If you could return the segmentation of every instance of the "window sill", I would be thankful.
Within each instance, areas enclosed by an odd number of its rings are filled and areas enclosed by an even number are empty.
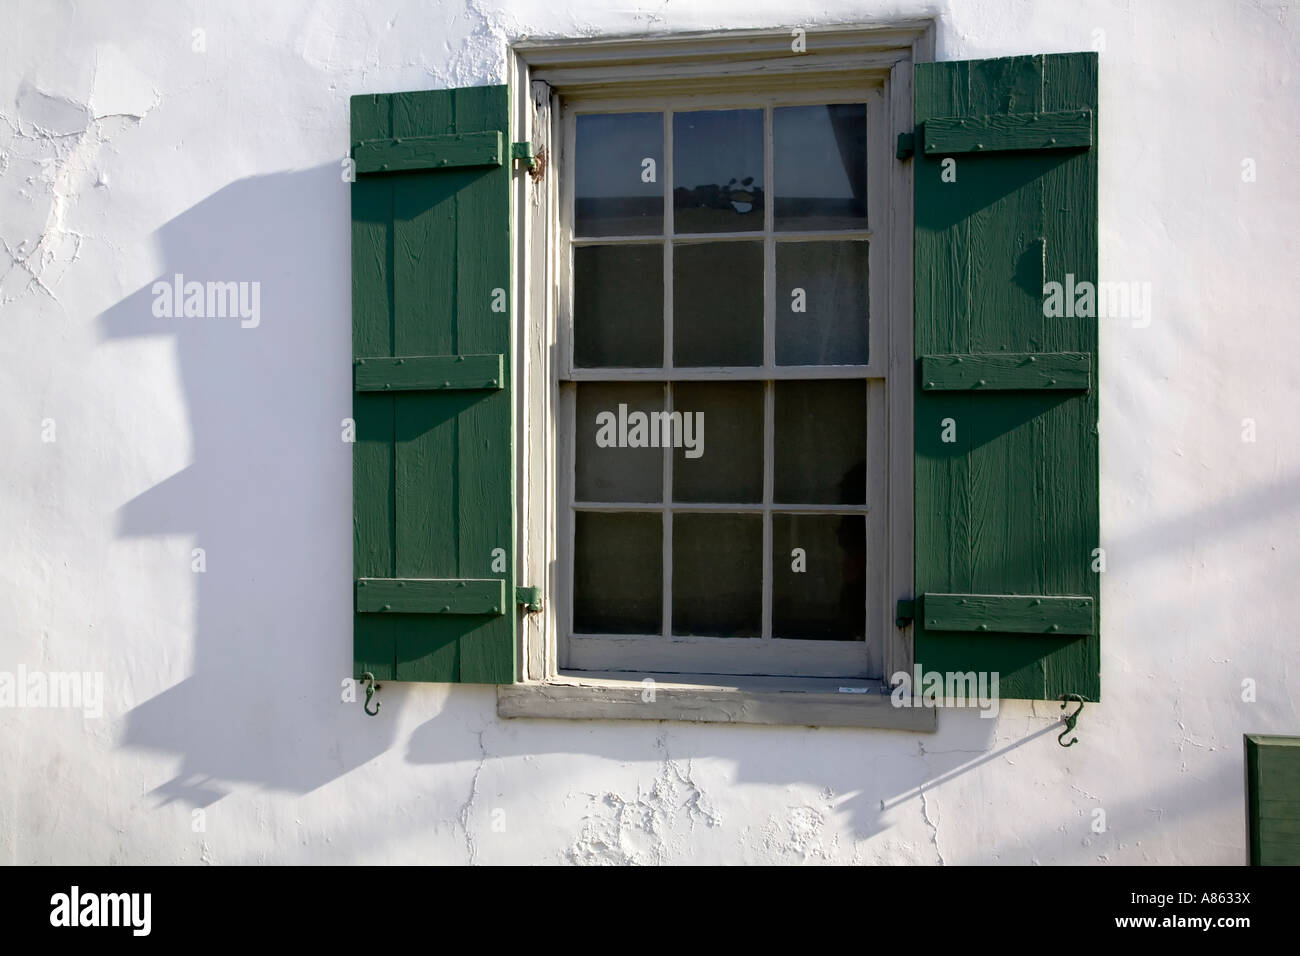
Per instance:
[[[937,731],[937,711],[933,708],[894,707],[879,681],[745,677],[727,678],[725,684],[716,683],[720,678],[673,674],[629,677],[625,675],[561,674],[549,680],[498,686],[498,716],[505,718],[565,719],[612,719],[868,728],[930,733]],[[645,676],[654,680],[652,700],[648,698]]]

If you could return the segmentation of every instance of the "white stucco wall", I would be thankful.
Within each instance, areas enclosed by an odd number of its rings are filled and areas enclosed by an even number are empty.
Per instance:
[[[1300,488],[1297,261],[1300,9],[1292,2],[968,2],[933,5],[861,0],[657,0],[608,6],[590,1],[153,3],[5,3],[0,38],[0,639],[0,670],[103,671],[104,717],[67,710],[0,708],[0,862],[572,862],[1233,863],[1244,861],[1241,734],[1300,732],[1294,684],[1300,677]],[[519,36],[821,24],[934,13],[940,59],[1093,49],[1101,37],[1101,278],[1151,282],[1154,312],[1149,328],[1112,320],[1100,335],[1104,704],[1083,711],[1079,747],[1059,749],[1056,705],[1007,703],[996,721],[947,711],[936,735],[742,726],[499,721],[492,688],[387,685],[379,720],[338,699],[350,662],[350,452],[338,425],[350,412],[348,188],[341,178],[350,94],[504,81],[505,44]],[[152,282],[177,271],[193,278],[261,281],[261,326],[197,318],[160,327],[150,314]],[[206,549],[207,572],[190,571],[195,547]],[[1257,441],[1242,442],[1243,418],[1256,420]],[[1242,182],[1242,159],[1255,160],[1257,181]],[[1094,808],[1105,809],[1107,831],[1093,833]],[[1241,700],[1245,678],[1256,681],[1256,702]],[[193,51],[193,30],[205,30],[206,52]]]

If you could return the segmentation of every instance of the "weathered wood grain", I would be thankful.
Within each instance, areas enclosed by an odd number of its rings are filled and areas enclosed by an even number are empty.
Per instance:
[[[352,154],[358,174],[369,174],[466,167],[498,166],[502,164],[502,135],[498,130],[463,134],[417,135],[378,139],[361,140],[355,143]]]
[[[1092,110],[1064,110],[1046,112],[1004,113],[981,116],[932,117],[925,120],[923,128],[923,152],[928,155],[948,155],[964,153],[1092,147]]]
[[[1086,635],[1094,632],[1093,598],[1084,596],[986,595],[964,594],[940,594],[927,592],[922,598],[922,614],[926,628],[935,631],[985,632],[1027,634],[1057,634]]]

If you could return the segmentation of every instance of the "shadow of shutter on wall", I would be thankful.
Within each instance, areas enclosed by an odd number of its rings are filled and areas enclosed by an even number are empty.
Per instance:
[[[914,76],[918,150],[915,161],[915,345],[918,364],[915,412],[916,662],[927,671],[997,671],[1003,698],[1052,699],[1069,692],[1099,700],[1098,576],[1092,569],[1098,541],[1097,324],[1094,316],[1050,317],[1044,314],[1044,283],[1097,281],[1096,54],[1068,54],[918,65]]]
[[[352,244],[354,395],[354,671],[397,681],[508,683],[515,679],[514,557],[509,208],[510,166],[503,156],[508,117],[508,92],[504,86],[352,97],[352,152],[357,176],[352,188]]]

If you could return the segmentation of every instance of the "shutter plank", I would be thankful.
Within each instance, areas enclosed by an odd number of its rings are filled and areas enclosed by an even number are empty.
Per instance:
[[[398,577],[458,578],[470,576],[457,565],[453,547],[458,531],[455,502],[463,477],[455,446],[460,414],[472,397],[459,393],[408,393],[397,400],[397,501]],[[460,191],[478,171],[456,169],[399,177],[407,188],[397,209],[399,314],[403,320],[395,325],[395,355],[447,355],[461,352],[454,328],[456,272],[460,266],[460,254],[454,242]],[[403,617],[397,624],[397,675],[401,681],[455,682],[460,678],[460,638],[477,622],[473,619]],[[455,133],[454,90],[441,93],[402,93],[393,97],[394,137]]]
[[[458,562],[464,576],[501,576],[511,594],[515,585],[513,453],[511,443],[514,410],[510,392],[500,391],[475,404],[462,415],[457,451],[464,468],[477,475],[501,476],[497,482],[462,483],[458,504]],[[477,250],[458,264],[455,293],[459,308],[454,320],[460,353],[512,353],[511,258],[508,169],[503,168],[502,177],[480,178],[459,195],[463,213],[456,223],[457,248]],[[467,635],[461,642],[462,680],[505,684],[514,680],[514,634],[505,635],[512,653],[506,655],[499,650],[502,634],[487,629]],[[509,114],[509,106],[506,87],[464,89],[456,92],[457,121],[461,128],[481,128]],[[498,547],[508,555],[505,572],[492,571],[492,554]],[[505,292],[505,311],[494,311],[497,288]],[[511,363],[507,357],[502,374],[509,381]]]
[[[395,568],[393,496],[394,403],[391,395],[354,395],[353,415],[356,431],[353,458],[354,530],[353,543],[354,577],[391,576]],[[381,178],[358,179],[351,187],[352,231],[352,307],[353,353],[357,355],[391,354],[391,291],[393,180]],[[395,655],[395,627],[390,619],[355,616],[354,621],[354,674],[373,673],[378,680],[394,679]],[[354,135],[380,136],[389,133],[389,108],[382,97],[358,96],[351,99],[351,124]]]

